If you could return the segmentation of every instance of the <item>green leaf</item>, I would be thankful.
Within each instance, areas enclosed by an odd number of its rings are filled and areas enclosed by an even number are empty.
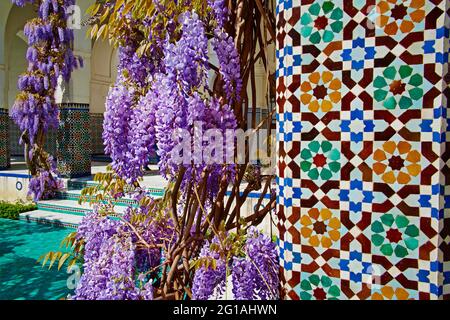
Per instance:
[[[59,260],[58,266],[58,270],[60,270],[62,266],[63,266],[65,262],[70,256],[70,254],[68,253],[64,253],[66,254],[63,254]]]
[[[123,4],[124,4],[125,0],[116,0],[116,5],[115,3],[114,11],[116,11],[117,12]]]
[[[48,259],[49,260],[53,253],[52,252],[48,252],[50,253],[45,254],[44,259],[42,263],[42,267],[44,267],[47,263]]]
[[[51,259],[50,264],[48,268],[50,270],[56,261],[61,257],[62,253],[61,252],[57,252],[53,254]]]
[[[93,39],[95,39],[96,33],[97,35],[98,28],[99,28],[97,24],[96,24],[94,25],[93,25],[90,31],[90,37]]]

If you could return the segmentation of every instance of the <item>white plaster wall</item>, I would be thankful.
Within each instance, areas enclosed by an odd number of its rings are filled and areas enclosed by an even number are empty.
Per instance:
[[[6,105],[8,105],[4,102],[5,98],[5,91],[4,89],[6,84],[5,77],[6,74],[5,69],[5,64],[0,64],[0,108],[6,108]],[[0,51],[2,48],[1,43],[0,45]]]
[[[0,101],[3,108],[10,109],[14,101],[17,94],[17,81],[18,75],[26,70],[27,63],[25,58],[26,46],[23,35],[23,28],[26,22],[36,15],[32,6],[28,5],[23,8],[12,6],[10,1],[3,1],[0,5],[0,65],[3,65],[0,68]]]
[[[272,213],[272,217],[268,214],[261,223],[258,227],[260,231],[269,236],[274,235],[277,231],[277,220],[276,215]],[[241,218],[245,218],[255,213],[255,208],[258,202],[259,198],[259,192],[254,192],[258,197],[248,197],[241,207],[241,213],[240,211]],[[269,202],[269,199],[264,199],[261,204],[260,210],[266,206]],[[234,200],[232,203],[231,210],[235,210],[234,209],[236,203]],[[225,198],[225,203],[229,198],[227,195]]]
[[[105,102],[110,86],[115,82],[117,75],[117,69],[118,61],[117,50],[115,50],[105,41],[96,41],[93,47],[91,59],[90,96],[90,109],[92,113],[103,113],[105,110]]]
[[[7,103],[6,84],[6,69],[5,48],[5,44],[6,26],[8,18],[12,5],[11,1],[0,1],[0,108],[6,108]]]
[[[26,48],[26,44],[19,41],[21,39],[17,35],[28,20],[36,15],[32,6],[28,6],[21,8],[12,5],[10,0],[0,0],[0,106],[7,108],[11,107],[17,93],[17,79],[18,75],[26,70],[27,63],[25,58]],[[71,82],[65,86],[65,95],[64,100],[81,103],[90,103],[90,79],[91,73],[90,66],[92,42],[86,36],[87,25],[78,30],[74,30],[75,39],[74,44],[74,53],[82,57],[84,61],[84,67],[75,71],[72,76]],[[76,4],[80,7],[82,15],[82,20],[86,19],[85,11],[95,0],[77,0]]]
[[[69,85],[65,87],[67,91],[65,94],[65,102],[86,103],[90,103],[90,96],[91,90],[90,86],[91,68],[91,63],[92,41],[86,35],[89,26],[82,26],[81,29],[74,29],[74,55],[82,57],[84,63],[83,68],[75,70],[72,76]],[[81,18],[82,23],[87,19],[86,11],[91,4],[94,3],[94,0],[77,0],[76,3],[80,8]]]
[[[7,105],[10,110],[13,105],[19,91],[17,85],[19,75],[25,72],[27,68],[27,62],[25,58],[27,48],[27,44],[23,41],[24,40],[17,35],[10,38],[9,49],[8,80]]]
[[[0,177],[0,201],[7,201],[14,202],[18,200],[29,201],[30,199],[27,194],[28,192],[29,178],[7,177]]]

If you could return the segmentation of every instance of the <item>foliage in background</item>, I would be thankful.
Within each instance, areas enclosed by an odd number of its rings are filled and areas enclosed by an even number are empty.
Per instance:
[[[61,241],[60,246],[61,251],[52,251],[47,253],[40,256],[37,262],[41,262],[43,268],[48,264],[49,270],[55,265],[59,271],[66,263],[67,269],[67,273],[73,273],[72,267],[75,265],[82,266],[83,262],[84,245],[84,241],[77,240],[77,232],[71,232]]]
[[[37,209],[37,205],[30,203],[26,203],[18,201],[14,203],[12,203],[4,201],[0,201],[0,218],[11,219],[16,220],[19,218],[19,214],[22,213],[35,210]]]

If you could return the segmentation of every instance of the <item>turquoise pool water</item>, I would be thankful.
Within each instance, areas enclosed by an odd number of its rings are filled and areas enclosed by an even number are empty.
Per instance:
[[[67,287],[67,280],[70,275],[66,273],[66,268],[63,267],[60,272],[54,267],[50,270],[43,268],[36,261],[41,255],[50,251],[58,251],[60,243],[68,233],[72,232],[74,229],[62,228],[48,225],[18,221],[0,219],[0,300],[50,300],[59,299],[66,296],[71,292]]]

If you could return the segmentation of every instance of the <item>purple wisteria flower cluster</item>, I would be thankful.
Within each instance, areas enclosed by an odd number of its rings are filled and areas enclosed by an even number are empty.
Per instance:
[[[207,240],[202,248],[199,257],[200,259],[205,258],[210,259],[215,261],[215,266],[210,265],[209,267],[203,266],[196,270],[194,277],[192,288],[192,298],[195,300],[207,300],[215,294],[219,295],[225,293],[226,279],[226,264],[223,258],[221,258],[219,252],[211,250],[211,245]],[[218,244],[218,240],[216,236],[212,241],[212,243]]]
[[[166,68],[166,78],[175,85],[178,83],[181,84],[182,94],[188,95],[191,91],[203,86],[206,79],[208,68],[208,40],[205,34],[204,24],[195,12],[187,12],[180,17],[182,31],[180,40],[173,44],[168,40],[164,49],[165,53],[164,61]]]
[[[103,131],[102,135],[105,142],[105,153],[109,154],[113,160],[112,167],[119,176],[126,177],[128,182],[134,182],[139,175],[140,169],[133,166],[134,159],[133,150],[131,147],[133,129],[130,122],[136,98],[135,94],[135,88],[132,86],[125,86],[122,82],[123,75],[119,75],[118,81],[110,90],[105,104],[106,110],[103,125]]]
[[[219,60],[220,71],[224,84],[224,91],[230,104],[237,100],[241,100],[239,94],[242,89],[242,80],[240,74],[239,56],[234,46],[233,38],[226,33],[219,30],[216,30],[212,44]]]
[[[276,245],[269,237],[261,233],[255,228],[249,228],[247,235],[247,239],[244,251],[246,255],[245,258],[237,259],[233,261],[232,273],[233,277],[233,291],[235,299],[244,300],[252,300],[258,298],[265,300],[269,300],[278,299],[279,285],[278,269],[279,267],[278,255]]]
[[[121,38],[121,44],[119,51],[118,77],[115,84],[110,90],[107,97],[103,128],[103,138],[106,154],[110,155],[114,171],[129,183],[135,183],[143,174],[143,169],[154,152],[155,138],[155,107],[151,99],[145,99],[146,95],[150,95],[148,88],[151,77],[161,72],[164,68],[159,46],[164,42],[156,32],[150,32],[148,39],[154,41],[147,55],[141,55],[137,54],[140,39],[132,30],[140,25],[149,26],[154,22],[156,16],[147,20],[142,24],[132,18],[130,14],[126,14],[129,32]]]
[[[38,169],[39,173],[34,177],[30,180],[29,187],[29,194],[33,195],[35,202],[39,199],[48,199],[52,198],[56,196],[56,191],[63,189],[64,185],[62,180],[55,178],[57,176],[58,172],[55,159],[51,156],[48,156],[46,160],[47,164],[47,168],[50,168],[50,170]]]
[[[119,42],[119,77],[107,96],[103,136],[106,153],[111,155],[113,171],[138,193],[126,194],[139,203],[139,207],[129,206],[119,221],[105,217],[112,209],[102,211],[100,206],[85,217],[78,230],[79,240],[85,242],[84,271],[73,299],[150,299],[166,295],[168,287],[180,279],[165,282],[160,276],[177,270],[177,260],[171,256],[181,242],[188,252],[189,243],[184,243],[184,234],[190,233],[202,247],[201,252],[195,252],[191,258],[178,262],[184,266],[197,257],[210,262],[195,271],[191,289],[193,299],[208,299],[225,294],[228,270],[231,274],[235,299],[278,298],[278,266],[275,246],[268,237],[251,228],[240,255],[227,258],[216,249],[223,246],[220,239],[194,235],[197,227],[204,226],[209,218],[201,213],[201,209],[210,208],[222,182],[230,183],[234,177],[236,169],[234,165],[206,161],[194,151],[208,149],[208,141],[188,141],[193,157],[188,161],[178,162],[180,146],[187,142],[183,138],[184,132],[194,138],[200,132],[214,130],[222,137],[226,136],[225,131],[237,129],[237,122],[233,109],[234,103],[239,100],[242,87],[239,56],[231,37],[223,30],[229,16],[224,0],[208,0],[212,15],[201,17],[194,11],[187,10],[175,18],[168,16],[167,2],[154,2],[155,15],[143,21],[134,21],[131,15],[126,16],[127,28]],[[155,146],[160,159],[159,168],[162,175],[173,184],[183,172],[176,207],[170,207],[166,198],[150,201],[138,184]],[[224,84],[223,94],[211,91],[208,75],[211,70],[209,46],[218,58],[217,75]],[[206,188],[202,208],[189,209],[190,203],[186,195],[191,188],[201,183],[205,178]],[[194,223],[180,227],[179,220],[184,220],[188,210],[194,212]],[[223,153],[234,155],[234,144],[224,144]],[[140,41],[146,41],[146,50],[141,50]],[[143,27],[148,27],[148,32],[141,32]],[[121,197],[126,192],[119,191]],[[228,253],[232,248],[224,248]]]
[[[229,11],[227,7],[226,6],[226,0],[208,0],[208,5],[212,10],[213,15],[216,21],[219,28],[222,29],[225,25],[225,24],[228,20],[229,15]]]
[[[173,227],[166,225],[167,218],[147,214],[143,208],[133,209],[129,208],[123,217],[122,221],[112,219],[101,214],[102,206],[96,206],[93,211],[86,215],[78,228],[77,235],[78,239],[84,241],[84,257],[83,272],[74,294],[70,299],[79,300],[148,300],[153,298],[153,289],[152,284],[156,274],[144,274],[161,263],[161,249],[162,239],[171,238],[175,239]],[[154,247],[151,249],[142,247],[142,239],[148,245]],[[144,219],[136,219],[132,217],[144,217]],[[135,233],[139,231],[139,237]]]
[[[150,34],[149,38],[157,38],[150,47],[150,54],[140,56],[136,55],[136,45],[130,44],[131,39],[125,39],[126,46],[120,49],[119,73],[127,76],[120,76],[107,98],[103,137],[105,146],[105,152],[111,156],[113,169],[129,183],[135,183],[142,175],[156,144],[161,174],[169,180],[173,179],[183,166],[185,170],[182,187],[187,187],[190,182],[198,183],[204,170],[208,171],[208,181],[212,194],[216,191],[220,177],[235,170],[233,165],[208,164],[195,154],[192,154],[192,161],[180,163],[176,149],[182,142],[182,134],[186,133],[195,138],[195,122],[203,124],[201,130],[216,129],[224,136],[226,130],[236,129],[237,123],[231,105],[238,96],[242,88],[240,73],[239,57],[232,40],[225,32],[216,28],[218,34],[213,40],[213,48],[219,58],[220,75],[224,78],[225,99],[206,95],[210,90],[208,86],[209,57],[208,52],[208,41],[205,28],[206,23],[194,12],[187,11],[179,17],[179,38],[174,33],[178,28],[168,28],[165,38],[157,35]],[[223,9],[222,14],[217,21],[225,21],[227,10]],[[226,146],[221,154],[231,153],[233,146]],[[215,13],[222,2],[218,1],[213,8]],[[159,3],[158,10],[163,10],[163,5]],[[191,150],[197,148],[192,141]],[[228,178],[234,178],[231,173]]]
[[[14,4],[22,7],[28,4],[38,4],[38,18],[33,19],[25,25],[24,33],[28,40],[28,49],[26,55],[28,62],[28,71],[20,76],[18,82],[19,94],[13,106],[11,115],[23,133],[21,142],[26,144],[28,163],[32,163],[34,167],[31,171],[34,176],[31,180],[29,193],[37,200],[50,195],[55,191],[59,184],[56,180],[57,173],[51,159],[45,159],[49,157],[41,151],[44,143],[43,138],[50,128],[57,128],[59,111],[54,98],[59,76],[65,81],[69,81],[72,71],[83,64],[81,58],[75,57],[71,49],[74,39],[73,30],[67,28],[67,18],[66,9],[70,6],[75,4],[75,0],[13,0]]]
[[[216,261],[215,265],[209,264],[207,266],[203,265],[197,269],[194,278],[192,290],[193,299],[200,300],[207,300],[222,295],[226,289],[227,265],[229,270],[227,274],[231,276],[233,298],[237,300],[253,300],[258,299],[271,300],[278,299],[279,285],[278,268],[279,264],[277,251],[275,243],[267,236],[260,232],[255,228],[251,227],[248,231],[245,244],[242,249],[245,254],[243,257],[234,256],[225,262],[225,255],[220,253],[220,248],[217,236],[213,239],[212,244],[216,244],[213,251],[210,243],[206,242],[201,251],[199,259],[208,259]]]

